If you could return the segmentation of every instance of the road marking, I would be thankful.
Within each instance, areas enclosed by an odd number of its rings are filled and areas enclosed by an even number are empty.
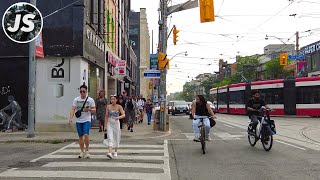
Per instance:
[[[43,167],[59,167],[57,168],[64,167],[118,167],[135,168],[160,168],[162,169],[164,165],[162,164],[141,163],[130,163],[112,162],[51,162],[42,166]]]
[[[120,155],[116,158],[118,159],[127,160],[162,160],[164,159],[163,156],[138,156],[124,155]],[[41,158],[45,159],[78,159],[78,155],[47,155]],[[108,159],[106,155],[91,155],[90,158],[93,159]]]
[[[222,139],[226,140],[233,139],[240,139],[240,137],[244,137],[244,135],[231,135],[230,133],[224,132],[221,132],[217,133],[212,133],[215,135],[221,138]]]
[[[164,174],[164,178],[168,180],[171,180],[170,165],[169,157],[169,153],[168,140],[164,140],[164,168],[163,166]]]
[[[231,128],[236,128],[234,127],[226,124],[222,124],[225,126]]]
[[[164,145],[144,145],[128,144],[120,144],[120,148],[124,147],[127,148],[164,148]],[[101,143],[102,144],[91,144],[90,143],[89,148],[107,148],[107,146]],[[68,147],[79,147],[79,145],[74,143],[73,144]]]
[[[276,140],[275,141],[277,142],[288,145],[289,146],[295,147],[295,148],[306,151],[306,149],[293,145],[282,141]]]
[[[164,153],[164,150],[145,150],[129,149],[118,149],[118,153],[143,153],[147,154],[152,153]],[[65,153],[78,153],[81,151],[78,149],[64,149],[58,152]],[[90,154],[93,153],[107,153],[107,150],[105,149],[89,149]]]
[[[48,155],[52,155],[69,147],[73,146],[75,143],[71,143],[71,144],[65,146],[53,152],[46,155],[44,155],[35,159],[34,159],[29,162],[34,162],[38,161],[38,160],[43,158],[43,157]]]
[[[92,171],[46,171],[24,170],[17,170],[13,168],[13,169],[8,170],[0,174],[0,177],[11,177],[32,178],[67,178],[88,179],[133,179],[154,180],[167,180],[167,176],[162,173],[144,173],[122,172],[114,172]]]

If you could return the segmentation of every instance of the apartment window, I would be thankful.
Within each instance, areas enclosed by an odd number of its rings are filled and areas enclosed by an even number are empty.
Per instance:
[[[95,22],[93,22],[94,20],[94,0],[91,0],[90,3],[90,13],[89,17],[90,21],[91,24]]]

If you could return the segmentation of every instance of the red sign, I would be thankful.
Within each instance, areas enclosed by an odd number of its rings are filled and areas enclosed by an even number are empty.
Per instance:
[[[117,61],[120,59],[118,58],[110,52],[108,52],[108,63],[109,63],[114,67],[116,67],[117,63]]]
[[[39,58],[44,58],[43,44],[42,35],[42,31],[39,36],[36,38],[35,43],[35,56]]]

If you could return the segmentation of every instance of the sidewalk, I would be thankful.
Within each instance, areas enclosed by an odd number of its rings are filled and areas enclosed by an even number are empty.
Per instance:
[[[21,142],[34,142],[53,143],[72,142],[77,141],[78,137],[76,132],[36,132],[34,138],[27,138],[27,131],[20,131],[18,132],[8,133],[0,132],[0,143]],[[139,139],[160,138],[165,137],[171,135],[171,130],[167,131],[169,132],[155,131],[153,129],[153,120],[151,125],[147,125],[146,119],[142,124],[134,124],[134,132],[128,131],[125,125],[121,132],[121,139]],[[104,132],[98,132],[98,129],[90,129],[90,140],[96,142],[103,142]]]

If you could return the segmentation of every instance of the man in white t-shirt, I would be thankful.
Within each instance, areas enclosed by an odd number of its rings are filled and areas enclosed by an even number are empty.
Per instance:
[[[79,138],[79,143],[81,152],[78,158],[90,158],[89,147],[89,133],[91,125],[91,113],[97,112],[96,111],[95,103],[94,101],[91,97],[87,97],[87,87],[86,85],[82,85],[81,87],[80,85],[80,96],[76,97],[73,101],[72,108],[70,115],[69,124],[71,124],[76,112],[81,110],[83,106],[83,110],[81,112],[81,116],[79,117],[75,117],[77,130]]]

